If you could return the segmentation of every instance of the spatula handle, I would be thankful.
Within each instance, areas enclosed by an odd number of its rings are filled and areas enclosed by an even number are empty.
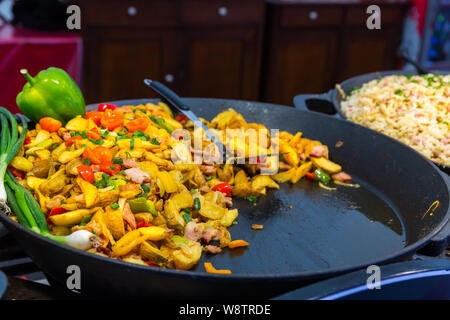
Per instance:
[[[189,106],[188,106],[183,103],[178,95],[170,89],[161,83],[157,81],[153,81],[149,79],[144,79],[144,83],[155,91],[175,108],[180,112],[183,110],[190,110]]]

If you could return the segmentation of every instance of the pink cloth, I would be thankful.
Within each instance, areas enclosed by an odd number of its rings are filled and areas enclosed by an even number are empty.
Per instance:
[[[45,32],[15,27],[8,25],[0,26],[0,105],[15,113],[20,112],[16,103],[16,96],[22,89],[27,80],[19,73],[19,69],[26,68],[33,77],[40,71],[51,66],[61,68],[68,72],[73,79],[81,86],[82,41],[81,37],[71,32]]]

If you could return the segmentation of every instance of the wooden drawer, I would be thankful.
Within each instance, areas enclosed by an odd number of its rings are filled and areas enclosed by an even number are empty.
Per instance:
[[[238,1],[234,0],[187,0],[183,1],[182,19],[184,23],[193,25],[204,24],[218,25],[229,24],[247,24],[262,23],[264,19],[264,0],[242,0]]]
[[[383,28],[383,25],[396,25],[400,24],[403,19],[405,13],[408,6],[407,4],[395,5],[384,5],[380,5],[381,17],[381,28]],[[367,8],[367,5],[363,6],[353,6],[348,8],[346,15],[346,24],[354,26],[366,26],[366,23],[369,16],[366,12]]]
[[[343,22],[344,12],[342,7],[338,6],[308,6],[307,7],[299,6],[283,6],[281,14],[281,26],[284,27],[313,26],[332,26],[339,25]]]
[[[146,0],[115,0],[111,1],[93,0],[80,0],[76,2],[80,5],[82,14],[82,29],[84,24],[92,26],[158,26],[173,25],[179,23],[179,18],[180,2],[176,0],[169,1],[165,0],[150,1]]]

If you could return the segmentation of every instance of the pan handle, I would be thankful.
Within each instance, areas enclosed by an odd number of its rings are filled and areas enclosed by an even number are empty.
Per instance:
[[[334,92],[334,88],[326,93],[322,94],[301,94],[294,97],[293,102],[295,108],[306,111],[323,113],[330,116],[338,118],[344,118],[342,114],[338,111],[332,100],[332,96]]]
[[[437,256],[441,254],[450,244],[450,220],[448,220],[446,224],[430,241],[425,247],[419,250],[419,253],[429,256]],[[450,177],[445,173],[440,173],[446,181],[448,186],[450,186]]]
[[[450,222],[447,222],[447,223],[430,241],[427,245],[418,251],[418,253],[428,256],[434,256],[432,257],[438,256],[447,248],[450,243]]]

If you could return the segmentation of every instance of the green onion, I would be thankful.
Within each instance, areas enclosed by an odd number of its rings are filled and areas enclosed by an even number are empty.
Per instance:
[[[113,205],[112,203],[110,207],[115,210],[119,208],[120,207],[118,203],[113,203]]]
[[[251,202],[255,202],[259,199],[257,197],[252,195],[253,196],[249,196],[247,199]]]
[[[134,145],[135,143],[134,139],[135,138],[131,139],[130,144],[130,150],[133,150],[134,149]]]
[[[61,143],[56,142],[52,144],[51,144],[48,149],[51,151],[52,151],[57,148],[60,144]]]
[[[150,143],[156,145],[160,145],[160,142],[155,138],[153,138]]]
[[[205,177],[206,181],[210,181],[213,177],[211,176],[207,176]]]
[[[186,223],[188,223],[192,221],[192,219],[190,215],[188,214],[190,213],[186,213],[182,215],[182,216]]]
[[[113,158],[112,161],[113,164],[123,164],[123,159],[121,158]]]
[[[201,209],[201,203],[199,198],[197,196],[194,200],[194,209],[197,210],[197,211]]]

